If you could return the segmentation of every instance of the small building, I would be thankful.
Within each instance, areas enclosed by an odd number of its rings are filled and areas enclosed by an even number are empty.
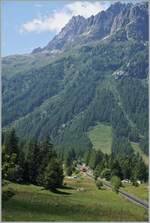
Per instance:
[[[80,169],[80,171],[85,172],[87,172],[87,168],[84,166],[83,165]]]
[[[139,181],[138,179],[137,182],[140,186],[141,182],[140,179]]]
[[[128,179],[125,179],[120,182],[124,183],[128,183],[132,182]]]

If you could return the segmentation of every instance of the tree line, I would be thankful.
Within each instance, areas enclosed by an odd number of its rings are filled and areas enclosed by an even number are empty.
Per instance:
[[[43,186],[47,189],[55,189],[63,186],[63,181],[64,175],[71,175],[77,171],[76,167],[77,163],[82,163],[83,159],[86,165],[93,169],[95,179],[100,177],[105,179],[111,181],[112,177],[117,176],[120,180],[125,179],[130,179],[135,185],[138,180],[146,182],[148,179],[148,168],[139,154],[135,154],[128,139],[126,138],[118,137],[118,138],[114,136],[112,144],[112,151],[110,155],[102,153],[101,151],[95,151],[94,149],[90,149],[85,152],[81,157],[76,150],[72,148],[69,148],[65,151],[60,150],[56,151],[52,143],[50,138],[48,136],[43,142],[38,142],[34,139],[30,140],[25,143],[23,142],[17,137],[14,128],[2,134],[2,176],[3,180],[8,180],[13,181],[19,183],[31,183],[37,185]]]
[[[96,151],[94,149],[87,151],[85,154],[85,164],[89,166],[93,170],[95,179],[100,178],[98,177],[104,178],[109,181],[110,181],[113,176],[117,176],[120,180],[127,179],[131,180],[134,185],[139,180],[144,182],[148,181],[148,168],[145,164],[140,155],[133,152],[129,153],[125,153],[121,151],[117,154],[112,152],[110,155],[102,153],[101,151]],[[127,142],[126,145],[128,146]],[[124,142],[125,141],[121,142],[124,143]]]
[[[37,185],[43,186],[47,189],[55,190],[57,188],[62,187],[63,183],[63,169],[61,160],[58,157],[50,138],[48,136],[43,142],[37,142],[34,138],[25,144],[20,141],[16,135],[15,131],[16,130],[12,129],[7,132],[3,133],[2,142],[2,180],[8,180],[13,181],[19,183],[31,183]]]

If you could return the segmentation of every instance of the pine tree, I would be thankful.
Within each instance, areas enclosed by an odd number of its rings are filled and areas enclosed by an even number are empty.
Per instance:
[[[85,163],[87,165],[89,165],[90,156],[91,152],[91,150],[89,150],[85,153],[84,157]]]
[[[63,169],[61,163],[56,159],[51,159],[47,167],[46,168],[44,175],[44,186],[46,189],[50,189],[55,190],[57,188],[61,187],[63,183]]]
[[[13,128],[5,134],[4,141],[5,147],[7,154],[10,154],[11,156],[12,153],[19,154],[18,141],[18,137],[16,135],[15,129]]]
[[[45,137],[47,138],[40,144],[40,147],[39,161],[38,174],[39,172],[37,179],[38,186],[39,185],[43,185],[44,175],[45,170],[47,166],[51,159],[53,159],[57,158],[57,155],[54,149],[54,147],[52,143],[50,138],[49,137]]]
[[[36,141],[37,140],[31,140],[28,145],[28,151],[27,160],[28,172],[29,182],[33,183],[34,184],[35,184],[37,179],[38,174],[39,160],[40,162],[39,151],[39,147]]]
[[[136,157],[136,161],[132,169],[132,180],[135,181],[139,180],[143,181],[147,181],[148,179],[148,169],[141,157],[140,158],[139,153]]]
[[[118,161],[119,160],[115,160],[112,162],[111,169],[111,176],[114,176],[115,175],[122,179],[123,179],[123,177],[122,170]]]
[[[95,169],[96,165],[96,151],[95,150],[91,150],[90,156],[89,163],[90,168]]]

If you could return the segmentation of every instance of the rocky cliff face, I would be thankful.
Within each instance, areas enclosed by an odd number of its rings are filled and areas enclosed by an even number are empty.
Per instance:
[[[60,50],[65,47],[65,46],[73,41],[74,41],[75,37],[79,35],[84,32],[84,27],[86,20],[84,17],[80,16],[74,16],[68,23],[61,31],[58,35],[55,36],[53,40],[48,43],[48,45],[43,49],[46,50],[53,50],[55,49]]]
[[[52,41],[49,42],[47,46],[40,50],[56,52],[68,49],[68,47],[84,43],[88,41],[93,41],[102,39],[105,37],[114,33],[120,29],[125,30],[127,38],[131,38],[141,40],[148,41],[148,3],[139,3],[134,5],[132,4],[124,4],[117,2],[109,7],[106,11],[102,11],[96,15],[90,17],[86,19],[81,16],[74,16],[62,30],[59,34],[54,37]]]
[[[123,9],[119,15],[115,17],[111,30],[111,34],[112,33],[119,29],[124,28],[127,34],[127,37],[136,39],[143,40],[147,41],[148,39],[148,5],[147,3],[143,3],[141,4],[137,4],[133,6],[134,5],[129,4]]]

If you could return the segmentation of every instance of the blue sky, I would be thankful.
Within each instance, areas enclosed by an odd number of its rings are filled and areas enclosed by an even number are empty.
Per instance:
[[[2,4],[2,56],[7,56],[7,55],[27,53],[31,52],[35,48],[40,46],[42,47],[46,45],[60,30],[68,21],[72,16],[80,14],[88,18],[91,14],[96,13],[101,10],[107,8],[107,4],[102,2],[96,1],[89,2],[89,1],[54,0],[44,1],[23,1],[3,0],[1,4]]]
[[[7,55],[19,53],[27,53],[29,52],[36,47],[40,46],[44,46],[55,34],[55,32],[50,32],[48,31],[42,32],[38,34],[34,32],[28,32],[20,33],[21,25],[28,21],[32,21],[35,17],[36,18],[40,17],[40,14],[43,15],[56,9],[56,10],[60,8],[66,2],[58,1],[51,1],[51,3],[45,2],[44,1],[41,5],[41,2],[37,2],[31,1],[32,2],[26,1],[21,2],[17,1],[3,1],[2,10],[2,55],[6,56]]]
[[[76,0],[54,0],[44,1],[30,0],[23,1],[15,0],[3,0],[2,3],[2,56],[17,54],[30,53],[34,49],[40,46],[41,47],[45,46],[61,29],[69,20],[72,16],[81,15],[87,18],[93,14],[97,14],[99,11],[104,10],[109,7],[111,1],[92,1],[84,0],[86,1]]]

